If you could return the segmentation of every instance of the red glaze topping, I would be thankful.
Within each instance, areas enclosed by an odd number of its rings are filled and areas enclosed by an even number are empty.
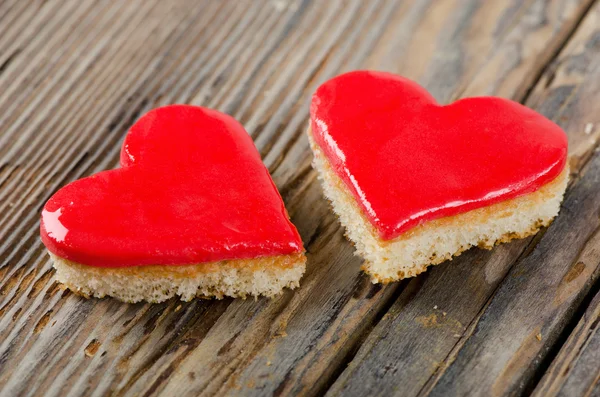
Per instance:
[[[466,98],[446,106],[438,105],[435,100],[424,88],[405,78],[383,72],[357,71],[341,75],[326,82],[315,92],[311,107],[311,127],[314,138],[325,154],[337,175],[343,180],[382,239],[389,240],[412,228],[429,220],[458,214],[532,192],[556,178],[565,167],[567,156],[567,137],[560,127],[536,112],[509,100],[493,97]]]
[[[304,250],[297,231],[289,220],[282,200],[250,137],[239,123],[229,116],[210,109],[183,105],[173,105],[152,110],[137,121],[130,130],[123,144],[121,154],[121,168],[102,172],[74,182],[60,189],[46,204],[42,212],[41,235],[43,242],[52,253],[75,262],[98,267],[122,267],[140,265],[175,265],[201,263],[227,259],[238,259],[295,253]]]

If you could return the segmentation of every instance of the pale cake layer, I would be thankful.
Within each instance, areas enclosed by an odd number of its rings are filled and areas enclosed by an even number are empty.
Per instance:
[[[308,136],[314,155],[313,166],[318,172],[325,194],[332,204],[334,210],[346,230],[346,235],[350,241],[354,243],[357,253],[365,259],[362,269],[370,275],[372,283],[386,283],[418,275],[426,270],[427,266],[438,264],[460,254],[474,245],[490,249],[496,244],[535,234],[542,226],[547,226],[558,213],[568,180],[568,165],[559,176],[536,191],[516,198],[456,215],[433,220],[411,229],[392,240],[382,240],[375,229],[365,216],[348,188],[332,169],[324,154],[314,140],[309,127]]]
[[[214,297],[220,299],[226,296],[232,297],[263,296],[272,297],[282,292],[283,288],[296,288],[305,270],[306,257],[301,253],[257,258],[253,259],[227,260],[202,264],[165,266],[159,265],[110,268],[86,266],[57,256],[50,253],[56,272],[57,280],[75,293],[88,297],[94,296],[99,298],[110,296],[129,303],[144,301],[156,303],[178,296],[185,302],[197,297],[205,298]]]

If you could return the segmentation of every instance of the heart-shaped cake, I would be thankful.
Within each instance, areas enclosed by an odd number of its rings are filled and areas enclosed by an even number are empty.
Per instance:
[[[445,106],[439,105],[426,90],[408,79],[387,73],[356,70],[324,82],[312,97],[309,137],[315,157],[313,164],[318,171],[326,193],[358,251],[366,260],[363,268],[375,282],[388,282],[413,276],[475,245],[490,248],[495,244],[530,235],[549,223],[557,215],[568,178],[566,135],[559,126],[532,110],[512,101],[494,97],[467,98]]]
[[[102,172],[76,181],[62,188],[49,199],[42,212],[41,237],[54,260],[58,280],[72,290],[84,295],[111,296],[130,302],[144,300],[156,302],[178,295],[186,301],[196,296],[217,296],[276,295],[284,288],[297,286],[306,266],[302,243],[297,231],[289,219],[281,198],[250,137],[239,123],[229,116],[210,109],[185,105],[172,105],[153,110],[141,117],[129,131],[122,146],[120,168]]]

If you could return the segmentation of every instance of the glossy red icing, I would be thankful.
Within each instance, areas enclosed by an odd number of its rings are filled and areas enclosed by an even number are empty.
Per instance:
[[[74,182],[60,189],[46,204],[42,212],[41,237],[48,249],[58,256],[91,266],[108,267],[160,264],[189,264],[230,259],[287,254],[303,251],[301,239],[289,220],[282,200],[250,137],[239,123],[229,116],[210,109],[183,105],[173,105],[152,110],[136,122],[127,135],[121,151],[121,168],[102,172]]]
[[[381,72],[357,71],[339,76],[324,83],[314,95],[311,107],[311,127],[314,138],[325,154],[337,175],[345,182],[369,220],[377,229],[381,238],[388,240],[428,220],[454,215],[532,192],[557,177],[565,167],[567,156],[567,137],[558,126],[541,115],[515,102],[495,97],[466,98],[446,106],[438,105],[433,97],[422,87],[403,77]]]

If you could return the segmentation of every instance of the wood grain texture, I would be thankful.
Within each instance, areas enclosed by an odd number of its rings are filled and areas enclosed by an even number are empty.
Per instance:
[[[533,93],[530,102],[544,113],[549,114],[568,131],[575,176],[571,190],[567,195],[560,215],[531,252],[514,266],[482,314],[473,333],[455,356],[451,357],[452,362],[432,391],[432,395],[460,394],[465,392],[502,394],[526,392],[531,385],[527,379],[535,378],[540,364],[547,359],[549,350],[557,341],[566,324],[571,322],[581,302],[597,279],[600,272],[600,240],[598,232],[600,224],[600,178],[600,155],[596,151],[599,134],[584,128],[589,123],[597,124],[598,112],[591,104],[600,100],[598,77],[600,62],[600,49],[598,45],[600,13],[600,5],[596,5],[590,12],[549,73]]]
[[[538,383],[533,396],[594,396],[600,394],[600,332],[598,328],[600,321],[600,294],[598,292],[582,317],[539,384]],[[573,278],[582,270],[582,264],[574,269],[568,277]]]
[[[515,284],[507,272],[520,254],[519,268],[532,268],[536,238],[495,248],[493,252],[472,251],[443,267],[430,270],[428,275],[412,281],[362,346],[357,355],[330,390],[331,394],[343,393],[353,395],[396,393],[400,395],[427,394],[454,395],[498,395],[509,392],[520,393],[518,386],[526,385],[536,374],[524,371],[528,367],[535,369],[540,362],[537,352],[553,343],[549,327],[543,322],[533,334],[524,320],[544,312],[551,317],[558,315],[552,305],[544,306],[544,302],[552,302],[552,294],[570,294],[560,297],[564,316],[569,316],[594,279],[599,260],[596,240],[586,241],[596,229],[597,218],[591,208],[588,214],[579,213],[580,218],[568,220],[561,231],[558,225],[551,226],[549,233],[557,237],[542,251],[559,262],[556,268],[538,263],[547,273],[530,270],[531,285]],[[572,170],[575,177],[597,147],[599,136],[597,131],[585,134],[585,125],[598,120],[598,114],[593,104],[598,102],[596,70],[600,55],[586,50],[597,36],[598,6],[588,15],[575,36],[536,86],[527,103],[562,125],[569,137]],[[586,245],[596,257],[590,257],[588,268],[577,275],[578,282],[559,287],[561,279],[574,263],[560,256],[567,254],[576,255],[581,247],[556,243],[569,229],[574,230],[577,225],[592,228],[587,234],[580,232],[578,243]],[[497,333],[485,336],[483,343],[494,351],[482,353],[480,344],[474,345],[472,355],[461,362],[452,364],[476,339],[483,320],[487,320],[491,329],[498,329]],[[521,315],[501,316],[507,303],[503,301],[495,306],[487,307],[504,288],[510,289],[506,296],[516,299]],[[570,205],[574,213],[584,206],[576,192]],[[534,342],[539,345],[534,354],[529,351],[508,347],[526,345]],[[553,289],[548,288],[551,274],[557,282]],[[531,294],[539,294],[539,289],[545,288],[545,294],[532,299]],[[461,377],[452,377],[452,368],[461,371]],[[599,204],[592,193],[588,205]],[[540,332],[545,342],[540,344],[535,338]],[[525,333],[524,342],[518,339],[519,332]],[[489,321],[485,314],[499,317]],[[573,87],[566,95],[564,87]],[[576,70],[571,66],[580,59]],[[568,215],[560,214],[559,220]]]
[[[551,117],[561,113],[561,123],[569,132],[573,170],[585,170],[570,196],[588,192],[577,187],[596,172],[587,165],[599,134],[582,134],[585,118],[591,113],[597,57],[590,39],[590,0],[498,1],[419,0],[398,2],[390,0],[281,1],[99,1],[0,1],[0,332],[0,395],[252,395],[323,394],[342,373],[332,392],[351,376],[344,369],[366,336],[368,345],[390,319],[402,318],[416,343],[407,356],[406,373],[420,372],[409,384],[377,360],[370,369],[393,385],[402,383],[406,396],[438,385],[439,363],[468,340],[476,319],[519,257],[531,241],[518,242],[490,251],[475,250],[410,282],[374,287],[358,270],[360,263],[327,205],[310,164],[311,156],[305,136],[310,95],[321,82],[345,70],[367,67],[399,72],[424,84],[443,103],[463,95],[496,94],[527,101]],[[309,264],[299,290],[286,292],[278,299],[203,301],[127,305],[110,299],[86,300],[62,290],[53,280],[53,271],[38,237],[39,210],[51,193],[69,181],[117,165],[121,139],[134,120],[150,108],[173,102],[198,104],[222,110],[239,119],[254,138],[308,249]],[[585,271],[578,280],[587,280],[564,304],[571,308],[596,275]],[[577,28],[576,39],[547,67]],[[360,367],[360,352],[349,368]],[[567,61],[580,53],[582,61]],[[425,329],[433,321],[443,325]],[[394,354],[405,348],[393,345]],[[542,81],[531,89],[542,73]]]
[[[439,377],[430,395],[462,395],[466,393],[500,395],[505,394],[518,394],[527,392],[539,366],[546,359],[549,350],[557,340],[591,286],[597,279],[600,266],[600,257],[597,248],[600,243],[597,233],[600,221],[597,216],[600,206],[597,199],[599,186],[600,156],[593,156],[589,171],[574,187],[564,204],[562,214],[548,230],[533,251],[514,266],[477,321],[473,331],[458,351],[448,359],[448,368]]]

